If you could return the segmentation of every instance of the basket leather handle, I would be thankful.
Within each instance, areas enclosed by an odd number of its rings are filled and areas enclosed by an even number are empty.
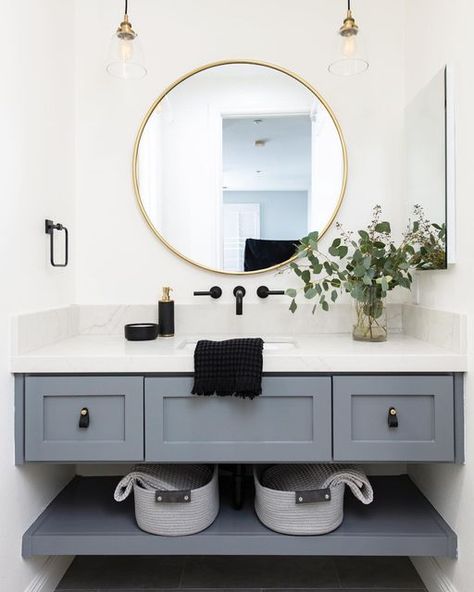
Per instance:
[[[295,491],[295,504],[303,504],[319,502],[329,502],[331,499],[331,492],[329,487],[324,489],[312,490],[299,491]]]
[[[158,503],[191,503],[191,490],[183,490],[167,491],[157,490],[155,493],[155,501]]]

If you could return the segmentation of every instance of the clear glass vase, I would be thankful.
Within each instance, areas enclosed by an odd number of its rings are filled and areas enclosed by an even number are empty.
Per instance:
[[[353,328],[353,339],[357,341],[379,342],[383,342],[387,340],[387,316],[385,299],[380,296],[378,287],[368,287],[366,291],[365,298],[361,301],[355,299],[354,312],[355,316]]]

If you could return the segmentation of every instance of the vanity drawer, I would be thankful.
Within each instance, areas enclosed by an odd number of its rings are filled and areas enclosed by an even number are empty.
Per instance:
[[[263,378],[263,394],[252,400],[229,397],[211,397],[190,395],[194,378],[157,378],[145,379],[145,410],[146,432],[145,455],[147,461],[186,462],[295,462],[326,461],[331,460],[331,379],[327,377],[273,377]]]
[[[333,382],[333,402],[334,424],[333,428],[334,448],[334,460],[339,461],[454,461],[454,392],[453,377],[446,376],[335,376]],[[396,413],[393,417],[398,426],[389,427],[389,414],[392,407]]]
[[[144,453],[143,416],[143,377],[27,377],[25,384],[25,461],[136,461],[143,460]],[[88,423],[87,427],[79,427],[79,420],[83,409],[87,409]]]

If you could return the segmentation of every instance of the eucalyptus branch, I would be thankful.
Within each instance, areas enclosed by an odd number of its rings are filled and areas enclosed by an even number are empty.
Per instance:
[[[319,250],[319,234],[314,232],[303,238],[299,244],[297,260],[292,262],[289,267],[299,277],[304,285],[299,289],[290,288],[285,293],[291,298],[290,311],[295,312],[297,308],[296,298],[301,292],[307,300],[317,299],[313,312],[319,307],[328,312],[331,303],[335,303],[342,293],[348,293],[361,304],[370,301],[371,313],[377,318],[375,313],[381,309],[382,300],[388,292],[399,286],[410,290],[413,279],[411,269],[428,269],[437,264],[445,257],[445,226],[431,223],[425,216],[422,208],[416,205],[414,209],[414,223],[410,221],[401,243],[397,246],[392,238],[390,222],[382,220],[382,209],[379,204],[373,207],[372,218],[366,230],[358,230],[356,239],[354,231],[346,231],[340,223],[335,223],[340,236],[334,239],[327,254]]]

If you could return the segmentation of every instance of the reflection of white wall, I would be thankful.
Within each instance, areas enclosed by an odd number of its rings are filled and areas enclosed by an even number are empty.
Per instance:
[[[192,77],[173,89],[161,109],[151,116],[140,146],[140,183],[143,202],[151,205],[149,213],[154,224],[167,241],[188,257],[211,267],[218,267],[222,190],[222,115],[251,114],[308,113],[314,111],[315,97],[304,86],[282,73],[266,68],[239,65],[209,70]],[[337,132],[327,112],[321,107],[317,117],[322,131],[318,141],[323,165],[315,169],[320,180],[316,197],[323,205],[315,207],[318,223],[326,222],[336,203],[341,187],[341,148]],[[158,169],[150,175],[154,181],[146,182],[146,175],[152,165]],[[328,162],[334,157],[335,163]]]
[[[446,216],[446,185],[445,168],[446,158],[445,143],[446,139],[445,116],[445,75],[443,69],[425,86],[419,92],[406,109],[405,133],[406,141],[406,169],[407,195],[409,210],[415,204],[423,205],[427,218],[434,222],[444,223]]]
[[[271,240],[297,240],[308,234],[308,193],[303,191],[294,192],[278,191],[224,191],[224,204],[239,203],[256,203],[260,205],[260,238]]]
[[[312,116],[312,176],[311,197],[309,201],[310,230],[323,230],[333,214],[335,206],[340,196],[341,190],[341,180],[343,176],[343,156],[338,135],[333,122],[327,110],[319,106]]]

